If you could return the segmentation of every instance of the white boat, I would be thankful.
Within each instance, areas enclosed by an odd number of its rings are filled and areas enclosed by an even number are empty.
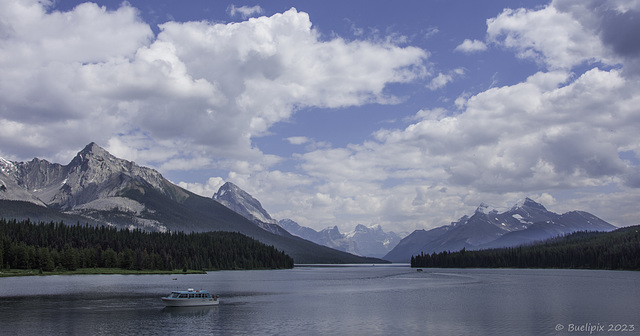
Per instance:
[[[185,291],[172,291],[170,295],[161,298],[165,305],[169,307],[185,307],[198,306],[219,305],[219,296],[210,294],[207,290],[195,290],[190,288]]]

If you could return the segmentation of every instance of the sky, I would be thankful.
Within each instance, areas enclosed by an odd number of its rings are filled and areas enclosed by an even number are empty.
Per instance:
[[[344,233],[358,225],[381,225],[384,230],[403,233],[446,225],[475,210],[481,202],[502,210],[529,196],[555,212],[585,210],[619,227],[640,223],[640,0],[580,1],[288,1],[249,2],[144,0],[83,2],[75,1],[0,0],[0,157],[22,162],[37,157],[66,165],[87,143],[95,142],[115,155],[158,170],[165,178],[200,195],[211,197],[223,183],[231,181],[260,200],[264,208],[276,219],[288,218],[317,230],[336,225]]]

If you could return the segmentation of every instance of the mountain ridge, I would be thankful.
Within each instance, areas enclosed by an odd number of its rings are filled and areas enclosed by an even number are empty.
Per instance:
[[[458,251],[462,249],[471,250],[516,246],[550,238],[558,235],[587,230],[596,231],[610,231],[617,228],[588,212],[580,211],[572,211],[562,214],[557,214],[549,211],[541,204],[536,202],[529,198],[525,198],[504,212],[489,209],[488,205],[482,203],[470,217],[466,215],[448,225],[428,230],[416,230],[406,237],[391,251],[382,258],[395,262],[408,262],[412,256],[422,253],[437,253],[445,251]]]

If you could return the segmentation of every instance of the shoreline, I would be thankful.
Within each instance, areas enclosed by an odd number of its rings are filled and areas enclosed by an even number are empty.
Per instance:
[[[29,276],[40,276],[63,275],[151,275],[155,274],[162,275],[176,275],[183,274],[181,275],[196,274],[206,274],[207,272],[203,270],[187,270],[187,273],[180,270],[129,270],[117,268],[80,268],[73,271],[64,270],[58,271],[43,271],[31,269],[13,269],[5,270],[7,269],[0,270],[0,278],[6,277]]]

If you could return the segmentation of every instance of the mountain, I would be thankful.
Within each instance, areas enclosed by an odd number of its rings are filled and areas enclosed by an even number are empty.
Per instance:
[[[385,255],[401,241],[401,237],[397,234],[393,232],[385,232],[380,225],[368,226],[370,227],[360,224],[356,226],[354,231],[345,234],[345,238],[351,240],[354,244],[354,252],[359,255],[363,255],[375,257],[381,257]]]
[[[394,248],[401,239],[399,235],[393,232],[384,232],[380,225],[376,225],[368,227],[361,224],[357,225],[354,231],[343,234],[340,232],[337,226],[327,228],[320,231],[319,232],[310,228],[301,226],[290,218],[278,221],[280,225],[289,232],[295,235],[322,245],[343,251],[359,255],[375,257],[382,257]]]
[[[405,237],[395,248],[382,258],[394,262],[408,262],[412,255],[417,255],[423,252],[430,254],[444,251],[475,250],[489,248],[516,246],[530,243],[577,231],[610,231],[616,229],[616,227],[589,213],[580,211],[572,211],[561,215],[548,211],[543,205],[527,198],[505,211],[490,210],[486,204],[481,204],[476,210],[472,216],[464,216],[457,221],[445,226],[429,230],[417,230]]]
[[[87,223],[93,225],[108,225],[123,228],[138,228],[150,231],[180,231],[189,232],[230,231],[239,232],[283,251],[293,257],[296,263],[362,263],[383,262],[378,259],[360,257],[325,247],[289,234],[277,235],[265,230],[213,199],[199,196],[177,186],[164,178],[159,172],[113,156],[94,142],[82,149],[67,166],[38,159],[27,162],[15,162],[0,159],[0,217],[21,219],[28,218],[40,221],[58,221]]]
[[[248,193],[231,182],[226,182],[213,196],[212,198],[237,213],[248,219],[264,230],[271,232],[278,235],[289,235],[283,228],[279,226],[276,220],[272,218],[262,206],[260,202]]]

